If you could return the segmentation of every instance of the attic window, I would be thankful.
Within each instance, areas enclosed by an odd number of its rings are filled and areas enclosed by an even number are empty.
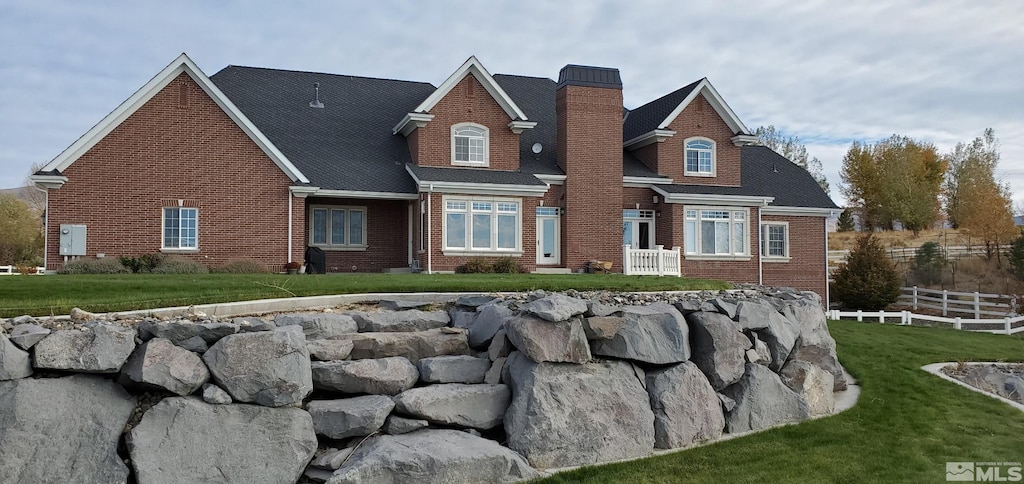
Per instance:
[[[715,145],[714,141],[704,138],[689,139],[684,142],[685,150],[685,169],[684,175],[689,176],[698,176],[711,177],[715,176],[716,171],[715,166]]]
[[[453,165],[480,166],[488,166],[489,162],[488,149],[489,139],[489,131],[485,126],[469,123],[463,123],[452,126],[452,141],[451,145]]]

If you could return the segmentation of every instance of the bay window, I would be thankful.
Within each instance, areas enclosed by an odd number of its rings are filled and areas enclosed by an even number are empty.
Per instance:
[[[444,208],[444,250],[476,252],[521,252],[521,234],[520,202],[513,200],[474,198],[446,198]]]
[[[685,253],[689,255],[712,256],[725,256],[729,257],[749,255],[749,243],[747,235],[747,228],[748,210],[732,208],[713,208],[693,209],[687,208],[685,212],[684,229],[684,237]]]

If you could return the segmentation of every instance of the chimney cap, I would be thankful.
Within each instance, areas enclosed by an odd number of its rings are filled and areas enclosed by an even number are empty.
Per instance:
[[[587,66],[568,64],[560,70],[557,88],[561,88],[567,85],[606,88],[617,89],[622,90],[622,82],[618,69],[602,67]]]

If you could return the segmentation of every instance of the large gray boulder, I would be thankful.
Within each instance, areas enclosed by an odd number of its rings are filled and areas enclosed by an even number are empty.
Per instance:
[[[463,384],[440,384],[406,390],[395,397],[396,411],[402,414],[425,419],[437,423],[475,428],[485,430],[501,425],[506,411],[510,403],[511,395],[508,387],[503,384],[490,385],[486,384],[471,385]]]
[[[761,330],[755,330],[759,340],[763,341],[767,346],[771,357],[771,361],[768,366],[773,371],[779,372],[792,352],[800,333],[800,329],[789,320],[776,311],[769,313],[768,328]]]
[[[403,300],[395,299],[383,299],[378,301],[378,307],[385,310],[394,311],[403,311],[415,309],[420,309],[433,304],[431,302]]]
[[[313,383],[317,389],[354,394],[362,393],[380,395],[395,395],[413,387],[419,379],[418,369],[405,357],[389,357],[389,358],[323,362],[312,362]]]
[[[33,370],[29,353],[20,349],[5,336],[0,333],[0,381],[24,378],[32,375]]]
[[[406,418],[392,414],[388,416],[383,427],[384,432],[393,435],[398,435],[407,433],[429,427],[429,422],[425,420]]]
[[[831,373],[834,381],[834,391],[845,390],[847,386],[843,368],[838,360],[835,341],[831,336],[828,330],[826,317],[820,305],[814,299],[803,299],[792,301],[785,305],[781,311],[784,317],[799,329],[799,336],[793,350],[789,356],[789,360],[807,361]]]
[[[353,349],[353,342],[349,340],[332,340],[318,339],[316,340],[307,340],[307,348],[310,354],[311,359],[315,360],[326,361],[343,360],[349,357]]]
[[[24,379],[0,382],[0,481],[14,483],[58,482],[77,483],[126,483],[129,469],[117,455],[118,441],[135,407],[134,399],[118,385],[107,379],[89,375],[75,375],[56,379]]]
[[[774,307],[766,302],[758,300],[744,300],[737,303],[736,318],[737,322],[743,330],[759,330],[768,328],[770,315],[777,312]]]
[[[421,359],[417,363],[421,381],[428,383],[482,383],[485,375],[491,366],[491,361],[486,358],[481,358],[465,355],[457,356],[441,356]]]
[[[536,362],[560,362],[583,363],[589,361],[592,357],[589,345],[580,319],[576,318],[567,321],[551,322],[536,317],[521,314],[506,321],[505,326],[506,336],[513,345],[523,354]]]
[[[279,328],[293,325],[301,327],[307,340],[326,339],[334,339],[345,334],[356,333],[358,329],[356,321],[349,315],[330,313],[295,313],[291,314],[281,314],[275,317],[274,322]]]
[[[469,309],[458,307],[456,307],[449,311],[449,315],[453,327],[467,329],[472,327],[476,319],[478,314],[475,309]]]
[[[554,322],[564,321],[574,316],[582,315],[588,311],[587,301],[560,294],[551,294],[528,303],[521,306],[520,311],[535,315],[547,321]]]
[[[626,306],[622,308],[622,323],[610,338],[594,338],[592,345],[593,354],[603,356],[634,360],[652,364],[668,364],[686,361],[690,356],[689,330],[685,318],[673,306],[663,303],[655,303],[648,306]],[[592,322],[592,333],[596,336],[608,333],[607,328],[603,331],[594,331]]]
[[[798,422],[809,418],[810,412],[806,401],[798,394],[785,385],[777,374],[761,365],[747,363],[744,375],[736,384],[725,389],[722,393],[735,400],[735,406],[726,416],[726,430],[730,433],[736,433],[767,428],[786,423]]]
[[[720,399],[706,377],[693,362],[684,362],[677,365],[646,372],[647,389],[655,416],[655,447],[662,449],[669,449],[687,446],[698,442],[720,438],[725,427],[725,419]]]
[[[191,394],[204,385],[210,378],[210,373],[200,357],[194,353],[174,345],[171,341],[163,338],[153,338],[137,348],[121,370],[122,384],[134,384],[146,387],[156,387],[183,396]]]
[[[395,405],[391,398],[379,395],[368,395],[358,397],[335,400],[315,400],[308,403],[307,410],[312,418],[314,428],[317,434],[333,439],[341,439],[352,437],[369,435],[378,430],[384,425],[386,419]]]
[[[140,423],[131,430],[127,438],[127,445],[138,482],[142,484],[172,484],[188,482],[289,483],[297,481],[316,450],[318,445],[310,414],[298,408],[272,408],[250,405],[210,405],[197,398],[174,397],[164,399],[145,413]]]
[[[117,373],[135,348],[135,330],[116,325],[99,324],[91,328],[84,328],[80,330],[65,330],[54,332],[35,345],[34,350],[35,368],[98,373]]]
[[[232,334],[221,339],[202,356],[215,381],[229,393],[235,401],[255,403],[266,406],[277,407],[301,402],[313,389],[310,360],[303,331],[297,326],[288,326],[272,331]]]
[[[503,326],[505,320],[514,314],[505,304],[489,304],[479,307],[477,316],[473,324],[469,329],[469,343],[472,348],[483,348],[487,346],[493,338]]]
[[[780,374],[782,382],[788,387],[802,396],[806,402],[811,416],[821,416],[833,413],[835,404],[834,391],[834,380],[832,374],[817,366],[806,361],[794,360],[787,363],[783,368]]]
[[[35,324],[21,324],[14,327],[10,334],[10,340],[15,344],[24,350],[28,350],[33,346],[51,333],[51,330]]]
[[[505,483],[540,478],[540,474],[529,466],[519,455],[495,442],[455,430],[420,430],[400,435],[384,435],[370,439],[357,449],[327,482],[331,484],[380,483],[420,483],[424,484],[473,483]]]
[[[444,327],[450,323],[450,316],[444,311],[423,311],[415,309],[399,311],[359,312],[351,312],[352,318],[357,322],[359,332],[402,332],[421,331]]]
[[[543,468],[583,465],[648,455],[654,447],[654,417],[647,392],[641,383],[643,372],[625,361],[599,361],[583,364],[536,363],[517,352],[511,355],[506,363],[512,388],[513,400],[505,416],[505,429],[508,436],[508,446],[526,457],[533,466]]]
[[[690,325],[692,355],[691,359],[705,374],[715,390],[720,390],[738,381],[743,374],[746,357],[745,352],[753,346],[751,340],[740,331],[740,326],[723,314],[706,312],[695,312],[685,316]]]
[[[354,360],[402,356],[414,362],[422,358],[444,355],[469,355],[473,354],[468,344],[466,330],[459,328],[440,328],[425,331],[409,332],[378,332],[349,334],[338,338],[352,341],[354,347],[349,357]]]
[[[198,323],[185,319],[167,321],[145,320],[138,324],[139,337],[144,341],[157,337],[168,339],[177,345],[182,345],[187,341],[198,338],[209,345],[228,335],[237,333],[240,329],[239,325],[231,323],[217,322],[202,322]]]

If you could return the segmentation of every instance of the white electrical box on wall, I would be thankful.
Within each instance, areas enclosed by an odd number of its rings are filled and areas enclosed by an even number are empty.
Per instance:
[[[87,230],[86,225],[62,224],[60,227],[59,250],[61,256],[82,256],[86,255],[86,238]]]

